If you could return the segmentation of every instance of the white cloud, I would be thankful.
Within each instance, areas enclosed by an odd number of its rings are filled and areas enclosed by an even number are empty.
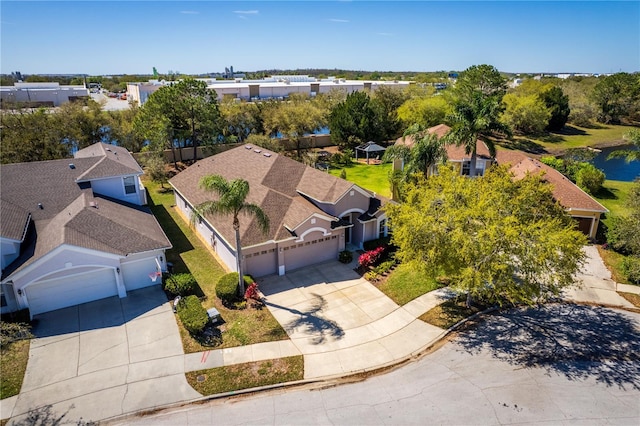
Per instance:
[[[257,10],[237,10],[235,11],[232,12],[239,15],[255,15],[259,14],[259,11]]]
[[[182,11],[180,12],[181,14],[194,15],[201,13],[197,11],[190,11],[186,10],[188,11]]]
[[[376,34],[379,34],[377,35],[386,36],[393,36],[393,34],[391,33],[380,32]]]
[[[349,20],[343,19],[339,19],[333,18],[328,20],[331,22],[346,23],[350,22]]]

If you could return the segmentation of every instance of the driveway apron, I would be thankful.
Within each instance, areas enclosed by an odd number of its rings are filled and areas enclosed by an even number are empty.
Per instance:
[[[12,412],[12,423],[20,421],[30,411],[41,410],[49,404],[52,417],[57,418],[66,412],[65,420],[76,421],[81,418],[85,421],[98,420],[172,403],[185,401],[200,397],[188,384],[184,376],[183,350],[176,322],[169,303],[158,285],[130,292],[128,297],[121,299],[114,297],[46,313],[36,316],[36,324],[33,331],[36,338],[32,340],[27,368],[22,388]]]
[[[417,352],[443,332],[440,328],[422,322],[404,308],[399,306],[349,267],[336,261],[332,261],[290,272],[283,276],[269,276],[258,280],[260,288],[265,296],[265,303],[275,317],[287,332],[293,343],[304,356],[305,379],[326,378],[376,368],[399,361]]]

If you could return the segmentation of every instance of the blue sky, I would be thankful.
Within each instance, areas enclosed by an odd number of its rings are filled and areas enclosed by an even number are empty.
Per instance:
[[[219,72],[232,65],[236,71],[252,71],[264,69],[327,68],[375,71],[415,71],[462,70],[472,65],[486,63],[506,72],[587,72],[601,73],[640,71],[640,2],[588,1],[553,2],[535,1],[278,1],[201,1],[197,2],[157,1],[50,1],[42,2],[1,0],[0,5],[0,72],[7,73],[17,70],[27,74],[48,73],[84,73],[89,75],[151,73],[154,65],[161,74],[171,70],[189,74]]]

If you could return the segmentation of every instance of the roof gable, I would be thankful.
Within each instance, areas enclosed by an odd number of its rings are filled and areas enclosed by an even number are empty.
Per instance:
[[[292,236],[290,231],[296,228],[314,214],[328,215],[315,204],[334,203],[356,185],[313,168],[281,155],[248,145],[238,147],[199,161],[174,177],[170,181],[171,185],[193,206],[215,199],[215,194],[206,192],[199,187],[199,182],[202,177],[209,175],[220,175],[229,180],[240,178],[249,181],[250,191],[245,201],[259,205],[270,219],[270,229],[267,235],[260,233],[254,217],[246,215],[240,215],[242,245],[255,245],[270,240],[282,240]],[[211,215],[207,219],[222,235],[231,246],[235,248],[235,239],[230,218]]]

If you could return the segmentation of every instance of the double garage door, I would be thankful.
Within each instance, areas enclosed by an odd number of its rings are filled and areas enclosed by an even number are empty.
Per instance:
[[[325,261],[338,259],[338,244],[339,240],[336,235],[311,239],[307,237],[306,241],[293,246],[283,248],[286,271],[289,271]]]
[[[114,270],[110,268],[75,274],[64,277],[36,282],[25,287],[26,294],[29,305],[30,314],[33,315],[117,295],[117,285]]]

